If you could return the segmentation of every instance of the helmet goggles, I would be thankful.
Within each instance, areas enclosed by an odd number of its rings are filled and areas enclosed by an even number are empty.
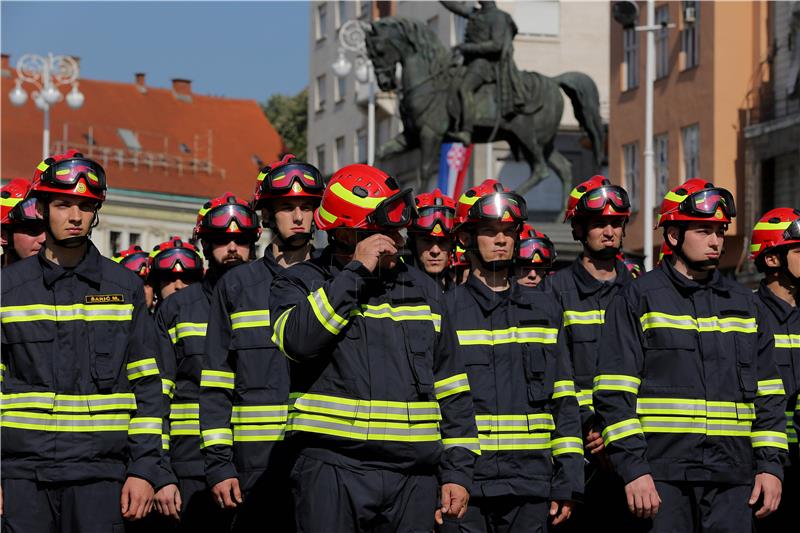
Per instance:
[[[615,211],[622,212],[627,212],[630,208],[630,201],[627,193],[622,187],[614,185],[608,185],[587,191],[579,200],[577,204],[577,211],[589,213],[602,213],[606,206],[611,206]]]
[[[106,189],[106,176],[102,167],[92,160],[80,158],[75,158],[55,162],[42,172],[40,180],[44,184],[53,187],[66,189],[74,187],[82,177],[90,189],[103,193]]]
[[[725,217],[730,219],[736,216],[736,211],[734,199],[730,192],[721,188],[707,188],[691,194],[678,205],[678,211],[687,215],[700,218],[712,218],[720,210]]]
[[[419,216],[414,222],[414,228],[424,230],[431,231],[438,223],[442,230],[446,233],[452,232],[455,225],[455,208],[444,206],[430,206],[418,209]]]
[[[522,222],[527,219],[528,214],[525,200],[515,192],[497,192],[482,197],[471,206],[468,213],[468,217],[472,219],[494,219],[504,221],[508,218],[516,222]]]
[[[554,246],[550,240],[536,237],[522,240],[519,245],[518,257],[521,262],[526,263],[541,264],[541,266],[551,266],[556,256],[556,252]]]
[[[204,219],[202,223],[203,228],[211,230],[218,230],[231,232],[242,231],[256,231],[259,227],[259,223],[257,215],[255,212],[240,204],[225,204],[214,208],[204,215]]]
[[[367,222],[372,225],[384,228],[397,228],[406,227],[418,216],[411,188],[399,192],[384,200],[379,204],[372,213],[367,216]]]
[[[14,223],[20,223],[26,221],[32,221],[41,220],[37,210],[37,203],[36,198],[32,197],[26,199],[21,202],[10,211],[9,216],[10,220]]]
[[[301,164],[289,163],[279,167],[271,172],[268,172],[262,182],[261,187],[262,191],[277,194],[283,193],[292,189],[295,183],[307,192],[312,193],[323,193],[325,187],[321,174],[310,169],[309,165]]]
[[[800,240],[800,218],[793,220],[785,230],[783,234],[783,239],[787,241],[791,241]]]
[[[133,271],[141,275],[147,270],[148,260],[148,252],[138,252],[124,257],[120,262],[120,264]]]
[[[172,248],[163,251],[157,254],[154,259],[155,267],[161,270],[176,272],[181,272],[187,270],[199,270],[201,273],[203,269],[201,259],[195,251],[185,248]]]

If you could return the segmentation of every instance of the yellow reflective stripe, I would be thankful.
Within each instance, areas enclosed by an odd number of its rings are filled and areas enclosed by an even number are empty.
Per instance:
[[[553,456],[556,456],[568,453],[572,453],[583,454],[583,444],[581,439],[577,437],[564,437],[560,438],[554,439],[551,442],[551,452]]]
[[[485,414],[479,414],[475,416],[477,426],[479,433],[528,432],[550,432],[555,430],[555,424],[552,414],[548,413],[532,413],[528,414],[507,414],[503,415]]]
[[[172,343],[175,344],[177,341],[177,336],[176,329],[177,328],[173,327],[168,329],[168,334]]]
[[[751,443],[754,448],[761,447],[775,447],[784,450],[788,450],[788,442],[787,435],[784,433],[772,431],[753,431],[751,435]]]
[[[452,448],[464,448],[480,456],[481,454],[479,438],[475,437],[473,438],[446,438],[442,439],[442,443],[445,450]]]
[[[322,414],[362,420],[429,421],[441,421],[441,415],[438,402],[403,402],[379,400],[360,400],[320,394],[306,393],[290,393],[290,409],[315,414]]]
[[[794,422],[793,418],[794,414],[792,411],[785,412],[786,420],[786,432],[789,443],[798,443],[798,436],[796,431],[794,427]]]
[[[792,221],[782,221],[777,223],[763,222],[759,222],[753,227],[754,231],[761,230],[784,230],[791,225]]]
[[[213,387],[229,389],[233,389],[235,384],[235,374],[232,372],[208,370],[204,369],[201,373],[201,378],[200,387]]]
[[[643,435],[643,432],[641,424],[638,418],[630,418],[610,425],[603,429],[602,436],[606,444],[610,444],[620,439],[635,435]]]
[[[491,451],[509,451],[532,450],[543,450],[551,448],[550,433],[493,433],[491,434],[479,434],[480,447],[482,452]]]
[[[470,390],[467,374],[465,373],[461,373],[441,380],[434,383],[434,391],[437,402],[449,396],[468,391]]]
[[[233,406],[231,424],[278,423],[283,423],[287,421],[289,406],[285,405],[246,405],[248,406],[237,405]]]
[[[342,185],[341,182],[336,182],[329,186],[328,191],[345,201],[363,208],[374,209],[383,201],[388,197],[369,197],[362,198],[354,194]]]
[[[287,354],[284,347],[284,338],[285,326],[289,316],[289,315],[295,307],[291,307],[281,314],[276,321],[273,327],[273,334],[271,338],[272,342],[277,345],[280,351],[288,358],[293,361],[296,360]]]
[[[243,328],[260,327],[270,326],[270,313],[268,309],[256,309],[258,310],[243,311],[231,314],[230,317],[232,330]]]
[[[576,393],[578,400],[579,406],[587,406],[592,409],[593,401],[593,390],[580,390]]]
[[[617,391],[628,392],[634,394],[638,394],[638,389],[642,380],[634,376],[624,375],[602,374],[595,377],[593,381],[594,387],[593,391]]]
[[[162,431],[162,419],[151,417],[135,417],[130,419],[130,423],[128,429],[128,434],[131,435],[144,434],[157,435],[161,435]]]
[[[775,344],[775,348],[800,349],[800,334],[775,334],[774,337]]]
[[[605,310],[593,310],[585,311],[565,310],[563,314],[564,327],[575,325],[604,324],[604,320]]]
[[[0,306],[0,323],[28,322],[41,320],[56,321],[70,321],[74,320],[95,321],[128,321],[132,319],[133,304],[83,304],[61,305],[33,304],[17,306]]]
[[[161,440],[162,438],[162,449],[166,451],[170,451],[170,435],[162,433]]]
[[[170,420],[170,434],[177,436],[191,436],[195,437],[201,435],[200,428],[200,423],[198,419],[189,419],[185,420]]]
[[[326,210],[321,204],[318,209],[318,212],[321,218],[329,223],[333,223],[339,218],[334,215]]]
[[[286,429],[286,424],[248,424],[246,425],[234,425],[233,430],[233,440],[236,442],[260,442],[283,441]]]
[[[129,381],[152,375],[158,375],[159,373],[157,363],[155,358],[146,358],[129,363],[126,365],[127,377]]]
[[[60,394],[49,392],[29,392],[25,393],[0,393],[0,408],[4,411],[18,409],[42,409],[55,412],[71,412],[82,413],[125,410],[134,411],[137,406],[135,397],[133,393],[119,393],[82,395]]]
[[[170,407],[169,419],[199,419],[199,403],[173,403]]]
[[[359,440],[395,441],[400,442],[428,442],[441,440],[438,422],[407,423],[370,420],[366,421],[302,413],[296,412],[290,413],[286,431],[297,431],[308,432]]]
[[[672,191],[668,191],[664,199],[673,202],[679,203],[683,201],[686,197],[688,195],[680,195]]]
[[[556,344],[558,336],[558,329],[554,328],[534,327],[512,327],[507,329],[497,330],[457,330],[458,343],[463,346],[480,345],[496,345],[512,343],[533,343]]]
[[[176,385],[174,381],[162,377],[162,394],[163,394],[171,399],[173,398]]]
[[[643,331],[655,328],[668,328],[686,330],[693,330],[701,332],[732,332],[757,333],[757,324],[755,318],[726,317],[720,318],[716,316],[708,317],[693,317],[689,315],[675,315],[658,312],[648,312],[641,316],[640,320]]]
[[[749,403],[722,401],[709,401],[702,399],[670,398],[637,398],[637,414],[644,415],[681,415],[699,417],[707,417],[711,419],[728,419],[755,420],[755,407],[753,403]]]
[[[0,364],[0,382],[2,382],[4,378],[4,375],[7,370],[7,368],[5,364]]]
[[[10,197],[8,198],[0,198],[0,206],[12,208],[16,206],[16,205],[24,200],[24,198],[18,198]]]
[[[176,324],[174,329],[175,333],[174,343],[184,338],[192,336],[199,336],[203,337],[206,335],[207,327],[207,323],[198,323],[185,322]]]
[[[387,318],[396,321],[418,320],[427,321],[432,321],[437,332],[440,331],[441,319],[441,315],[432,312],[431,308],[427,305],[411,306],[394,306],[387,303],[378,305],[365,305],[361,306],[361,311],[354,310],[350,315],[359,315],[368,318],[373,318],[380,319]]]
[[[746,437],[750,436],[751,421],[726,420],[720,419],[708,419],[704,417],[662,416],[641,416],[640,420],[642,429],[646,433],[704,434],[710,436],[739,437]]]
[[[319,288],[311,293],[307,298],[317,319],[324,328],[334,335],[338,335],[345,326],[347,325],[348,321],[337,314],[331,305],[323,288]]]
[[[770,380],[759,380],[757,384],[757,396],[776,395],[786,396],[786,393],[784,389],[782,379],[772,379]]]
[[[231,428],[216,428],[212,429],[201,431],[202,441],[201,447],[203,448],[214,445],[223,445],[232,446],[233,442],[233,436]]]
[[[568,396],[576,396],[575,385],[573,381],[569,380],[562,380],[554,382],[554,389],[553,393],[552,398],[555,399]]]
[[[14,411],[5,411],[0,419],[0,427],[38,431],[63,432],[127,431],[130,419],[130,414],[100,414],[96,415],[66,414],[55,414],[36,412]]]

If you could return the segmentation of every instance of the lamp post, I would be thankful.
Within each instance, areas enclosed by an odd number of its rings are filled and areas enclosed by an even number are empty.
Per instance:
[[[62,55],[55,56],[50,52],[46,57],[34,54],[23,55],[17,62],[17,76],[15,88],[9,93],[9,98],[13,106],[21,106],[25,104],[28,98],[28,94],[22,86],[23,82],[29,82],[38,89],[32,93],[34,104],[42,111],[44,116],[43,127],[42,152],[44,160],[50,155],[50,119],[49,108],[65,98],[70,108],[77,109],[83,105],[85,98],[78,88],[78,80],[80,76],[79,65],[74,58]],[[57,87],[61,85],[72,85],[71,91],[64,97]]]
[[[340,78],[346,77],[350,72],[354,64],[347,58],[346,51],[355,54],[355,65],[354,76],[359,83],[368,84],[367,143],[367,164],[373,165],[375,154],[375,83],[372,64],[366,54],[366,46],[365,41],[367,24],[358,20],[350,20],[341,25],[338,31],[339,46],[337,59],[331,66],[335,75]]]

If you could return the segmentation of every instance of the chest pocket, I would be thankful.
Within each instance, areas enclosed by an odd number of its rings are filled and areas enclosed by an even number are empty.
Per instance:
[[[2,325],[4,362],[8,367],[5,372],[10,372],[6,376],[3,384],[5,392],[11,392],[14,388],[15,376],[19,376],[27,385],[34,385],[50,387],[53,381],[52,376],[53,372],[51,351],[55,337],[55,323],[50,321],[39,321],[35,323],[25,322],[17,323],[13,322]]]
[[[404,321],[402,330],[405,338],[407,350],[406,351],[418,394],[432,398],[434,390],[433,358],[434,332],[432,323],[425,321]]]
[[[521,343],[523,348],[523,361],[527,386],[528,401],[532,404],[537,404],[548,400],[553,393],[554,383],[557,367],[557,363],[553,347],[559,331],[552,327],[546,319],[519,320],[517,331],[517,341]]]
[[[727,335],[735,335],[736,360],[737,372],[740,388],[745,401],[752,401],[756,398],[757,392],[758,382],[756,359],[757,345],[757,334],[735,333],[727,333]]]
[[[195,382],[199,383],[199,381],[203,366],[203,360],[202,358],[205,353],[205,336],[190,336],[181,340],[182,347],[180,352],[181,356],[178,362],[178,379],[189,379]]]
[[[110,390],[118,380],[124,366],[125,356],[127,328],[120,323],[108,323],[99,322],[90,324],[88,328],[91,351],[91,367],[92,377],[96,385],[101,392]],[[135,358],[148,354],[131,354]]]

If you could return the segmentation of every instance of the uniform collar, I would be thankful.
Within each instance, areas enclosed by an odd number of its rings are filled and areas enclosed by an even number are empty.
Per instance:
[[[498,292],[493,291],[485,284],[473,274],[470,274],[465,284],[466,288],[473,296],[476,301],[484,311],[491,312],[500,304],[507,300],[508,291]],[[513,292],[513,285],[516,283],[512,280],[510,282]]]
[[[661,262],[661,267],[673,284],[679,288],[691,291],[710,289],[720,292],[728,293],[729,290],[725,283],[723,278],[718,269],[715,269],[710,280],[705,283],[698,282],[687,277],[676,270],[671,261],[666,260]]]
[[[771,290],[767,286],[763,279],[758,288],[758,295],[765,304],[779,321],[781,323],[786,323],[794,314],[798,312],[797,308],[792,306],[780,298]]]
[[[97,249],[91,241],[87,241],[87,249],[85,255],[72,271],[76,275],[92,284],[99,285],[102,279],[101,270],[101,257]],[[68,274],[69,270],[48,260],[45,255],[46,248],[43,247],[38,253],[38,260],[42,270],[44,281],[47,286],[51,286],[60,278]]]
[[[593,294],[600,290],[604,287],[617,286],[621,287],[632,279],[630,274],[623,262],[619,260],[615,261],[616,278],[611,281],[602,281],[597,279],[590,274],[582,263],[582,257],[580,254],[571,266],[574,280],[578,289],[584,296]]]
[[[218,275],[211,269],[209,268],[201,281],[201,285],[204,295],[210,300],[213,294],[214,289],[219,279]]]

